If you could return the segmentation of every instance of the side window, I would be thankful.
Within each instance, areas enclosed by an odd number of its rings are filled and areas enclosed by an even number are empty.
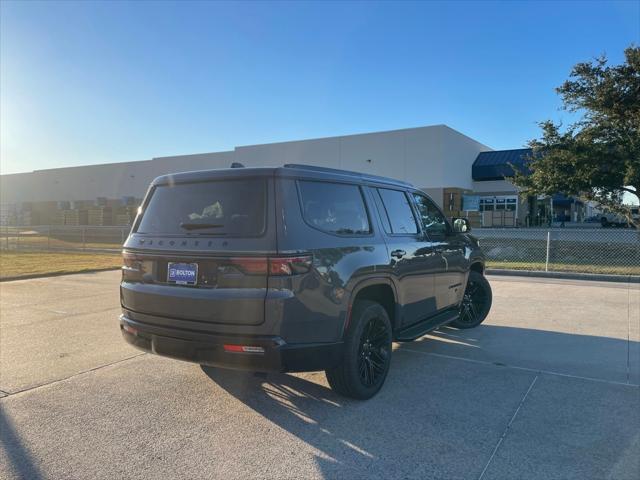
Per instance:
[[[415,218],[408,199],[405,193],[401,191],[385,189],[377,189],[379,194],[391,228],[391,233],[396,234],[416,234],[418,230]]]
[[[441,237],[446,235],[449,231],[449,227],[445,218],[441,211],[437,207],[428,197],[417,193],[413,194],[424,231],[431,237]]]
[[[371,232],[369,220],[360,187],[353,185],[313,181],[298,181],[302,204],[302,210],[305,221],[310,225],[320,230],[330,233],[348,235],[363,235]]]

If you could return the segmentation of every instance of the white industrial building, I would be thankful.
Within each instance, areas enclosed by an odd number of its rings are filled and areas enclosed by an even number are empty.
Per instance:
[[[86,208],[87,204],[96,204],[98,199],[108,199],[112,202],[134,203],[143,196],[149,183],[157,176],[169,173],[230,167],[234,161],[249,167],[262,166],[278,166],[288,163],[299,163],[365,172],[405,180],[426,191],[451,215],[462,212],[462,195],[474,192],[481,196],[477,210],[490,209],[513,211],[514,222],[523,224],[527,209],[517,197],[517,189],[502,176],[513,160],[523,158],[521,151],[494,152],[487,146],[445,125],[429,126],[389,131],[237,147],[230,151],[154,158],[150,160],[61,168],[0,176],[0,199],[2,220],[5,224],[11,212],[34,208],[39,204],[68,209]]]
[[[472,189],[471,166],[479,153],[490,148],[444,125],[399,130],[239,147],[229,151],[155,158],[151,160],[40,170],[28,173],[2,175],[0,200],[4,204],[26,202],[91,200],[97,197],[118,198],[128,196],[141,197],[152,179],[165,173],[229,167],[232,162],[239,162],[248,167],[259,166],[278,166],[288,163],[300,163],[359,171],[405,180],[428,190],[440,190],[446,187]]]

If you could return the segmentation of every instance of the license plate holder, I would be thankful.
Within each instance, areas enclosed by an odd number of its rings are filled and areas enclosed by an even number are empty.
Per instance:
[[[167,269],[167,283],[182,285],[192,286],[197,284],[198,274],[198,263],[168,262]]]

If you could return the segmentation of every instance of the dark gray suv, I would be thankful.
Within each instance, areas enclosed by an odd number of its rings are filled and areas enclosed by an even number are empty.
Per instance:
[[[277,168],[237,168],[166,175],[153,180],[123,250],[120,327],[126,341],[146,351],[210,366],[258,371],[325,371],[330,386],[341,394],[360,399],[370,398],[382,387],[390,365],[393,341],[411,341],[445,324],[467,329],[479,325],[489,313],[492,298],[490,286],[484,276],[484,257],[466,219],[454,219],[451,224],[428,196],[406,183],[382,177],[304,165],[287,165]]]

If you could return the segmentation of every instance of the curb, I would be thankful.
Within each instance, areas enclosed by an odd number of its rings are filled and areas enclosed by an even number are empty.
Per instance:
[[[121,270],[121,267],[107,267],[109,268],[89,269],[71,272],[57,272],[49,273],[33,274],[21,276],[17,276],[7,277],[0,278],[0,283],[4,282],[22,280],[53,277],[81,274],[102,272],[107,271]]]
[[[630,283],[640,283],[640,275],[626,275],[604,274],[579,273],[567,272],[556,272],[520,270],[494,269],[488,268],[484,272],[489,275],[519,276],[562,279],[585,280]]]

